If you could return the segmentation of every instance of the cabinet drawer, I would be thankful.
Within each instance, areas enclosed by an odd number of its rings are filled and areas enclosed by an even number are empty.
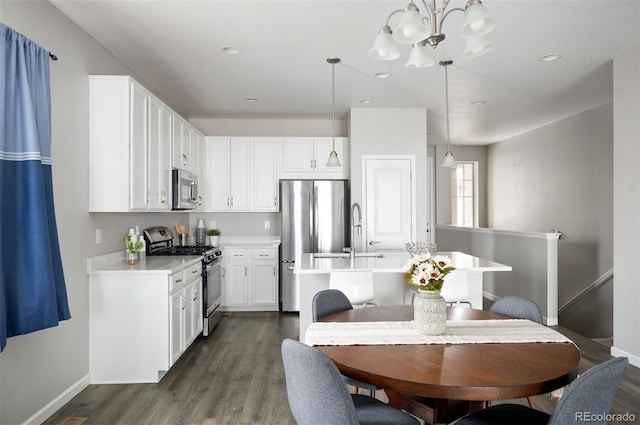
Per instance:
[[[252,252],[252,259],[257,260],[267,260],[267,259],[271,260],[276,259],[277,255],[277,251],[275,249],[269,248],[265,248],[263,249],[253,249]]]
[[[223,256],[225,260],[232,260],[251,259],[251,250],[247,249],[229,248],[224,250]]]
[[[169,292],[172,293],[177,290],[183,287],[185,283],[183,273],[184,272],[180,271],[175,273],[170,276],[170,281]]]
[[[189,267],[184,270],[184,274],[185,282],[189,282],[201,276],[202,272],[202,266],[200,262],[196,264]]]

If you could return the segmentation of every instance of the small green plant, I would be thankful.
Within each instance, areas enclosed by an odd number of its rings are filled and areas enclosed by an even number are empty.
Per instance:
[[[130,253],[136,253],[143,249],[143,245],[144,247],[142,240],[138,240],[134,242],[131,234],[128,233],[125,237],[124,239],[125,247],[126,251]]]
[[[207,235],[210,236],[218,236],[220,235],[220,231],[217,229],[210,229],[207,231]]]

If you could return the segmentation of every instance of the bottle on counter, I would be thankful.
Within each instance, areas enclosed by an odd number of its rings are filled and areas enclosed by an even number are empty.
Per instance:
[[[206,234],[207,230],[205,225],[204,223],[204,219],[198,219],[197,225],[196,228],[196,245],[197,245],[201,246],[206,245]]]

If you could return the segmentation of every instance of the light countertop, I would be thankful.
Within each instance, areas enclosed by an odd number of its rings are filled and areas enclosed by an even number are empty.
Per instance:
[[[402,273],[406,264],[410,258],[408,253],[403,251],[399,252],[385,252],[381,258],[373,257],[356,257],[353,261],[348,257],[344,258],[315,258],[313,254],[303,254],[299,261],[295,262],[294,274],[326,274],[333,270],[371,270],[375,273]],[[454,252],[439,252],[435,255],[446,255],[450,257],[452,261],[452,265],[459,270],[476,271],[480,272],[485,271],[510,271],[513,269],[509,266],[456,251]]]
[[[137,265],[128,265],[125,260],[124,253],[119,252],[90,258],[87,259],[87,275],[109,274],[130,273],[139,273],[170,274],[174,272],[197,263],[201,261],[201,256],[190,255],[186,256],[146,256],[144,261],[139,262]]]
[[[279,236],[221,236],[219,242],[219,248],[231,248],[235,247],[239,248],[260,247],[277,247],[281,244]]]

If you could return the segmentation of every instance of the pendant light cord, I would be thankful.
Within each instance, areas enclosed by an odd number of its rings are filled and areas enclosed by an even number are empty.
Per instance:
[[[332,62],[332,102],[333,106],[332,125],[332,151],[335,151],[335,62]]]
[[[446,125],[447,147],[447,152],[450,152],[450,148],[449,117],[449,104],[448,81],[448,64],[444,64],[445,72],[445,95],[446,117]]]

